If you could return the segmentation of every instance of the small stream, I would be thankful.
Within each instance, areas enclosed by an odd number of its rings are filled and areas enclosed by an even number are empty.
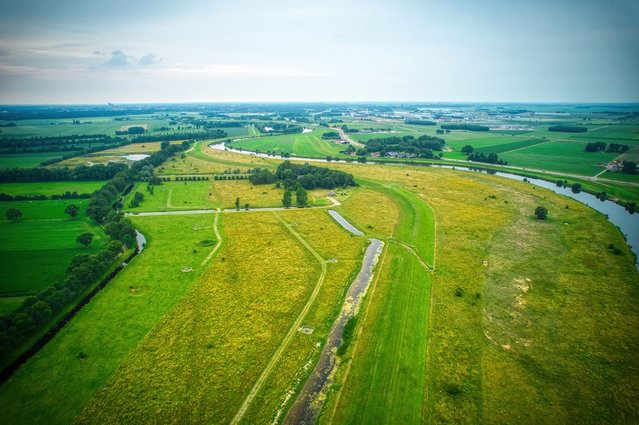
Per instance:
[[[631,214],[623,207],[611,201],[602,201],[587,192],[573,193],[570,188],[557,187],[555,183],[540,179],[526,177],[511,173],[460,166],[429,164],[412,164],[394,163],[391,165],[425,166],[475,172],[495,175],[501,177],[522,181],[525,179],[534,185],[548,189],[559,194],[564,195],[583,203],[605,215],[608,220],[620,229],[636,259],[635,265],[639,272],[639,235],[639,214]],[[286,158],[280,155],[271,155],[226,147],[225,143],[210,144],[209,147],[220,150],[225,150],[246,155],[252,155],[267,158],[298,160],[313,162],[329,162],[325,159],[317,158],[295,157]],[[330,162],[346,163],[342,160],[334,160]],[[374,164],[374,162],[367,162],[362,165]]]
[[[348,320],[355,315],[372,279],[374,270],[384,245],[381,240],[370,238],[370,243],[364,255],[360,272],[348,289],[345,300],[339,315],[332,327],[315,368],[308,378],[300,393],[288,412],[284,420],[283,424],[314,424],[321,409],[325,396],[332,382],[332,376],[338,364],[336,350],[341,345],[344,328]],[[343,218],[339,213],[335,212],[339,218],[331,214],[341,224],[348,230],[352,232],[351,228],[358,232],[363,234]]]

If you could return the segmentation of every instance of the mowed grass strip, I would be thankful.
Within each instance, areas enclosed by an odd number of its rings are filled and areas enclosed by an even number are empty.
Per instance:
[[[395,423],[410,424],[421,423],[424,400],[429,298],[431,276],[422,267],[415,257],[396,244],[389,244],[379,271],[379,275],[369,296],[370,306],[363,316],[360,312],[361,328],[351,360],[352,364],[338,396],[337,405],[328,407],[320,423],[350,423],[354,424],[385,423]]]
[[[118,371],[96,395],[76,422],[84,423],[126,422],[131,423],[227,423],[232,419],[246,395],[278,346],[316,284],[320,268],[316,260],[293,238],[272,213],[224,215],[224,229],[225,244],[210,268],[180,303],[158,323],[137,348],[121,365]]]
[[[104,289],[51,341],[33,358],[20,368],[12,378],[0,387],[0,402],[3,420],[8,423],[23,424],[68,424],[78,415],[99,389],[125,360],[128,354],[156,324],[183,296],[203,270],[199,265],[216,244],[213,229],[213,215],[196,216],[142,217],[133,219],[136,226],[145,234],[148,243],[144,251],[134,260]],[[193,267],[193,272],[182,273],[183,267]]]

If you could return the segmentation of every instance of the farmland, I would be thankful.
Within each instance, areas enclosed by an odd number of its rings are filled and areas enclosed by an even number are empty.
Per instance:
[[[435,167],[324,162],[316,165],[353,174],[357,186],[335,188],[335,205],[326,196],[330,189],[308,189],[310,208],[258,210],[263,207],[281,207],[285,182],[255,185],[238,177],[257,167],[274,170],[282,161],[211,148],[218,140],[199,140],[155,167],[155,184],[146,166],[120,204],[117,195],[108,214],[118,210],[146,237],[146,247],[47,344],[0,386],[1,416],[9,423],[41,424],[92,423],[282,423],[315,366],[345,299],[347,289],[360,269],[368,237],[385,242],[370,285],[357,313],[352,334],[335,356],[336,366],[315,406],[319,423],[623,423],[637,416],[639,336],[638,277],[632,253],[620,231],[601,214],[576,201],[531,184],[490,175]],[[512,166],[550,171],[553,181],[565,173],[588,189],[624,199],[639,199],[635,176],[604,171],[600,164],[619,157],[620,153],[584,152],[589,140],[634,141],[637,127],[598,115],[587,133],[550,133],[548,123],[579,124],[575,121],[532,117],[526,129],[437,132],[446,117],[435,126],[407,124],[384,111],[379,121],[357,120],[346,114],[330,125],[348,125],[354,139],[425,134],[446,139],[443,163],[464,165],[460,148],[469,143],[478,151],[497,154]],[[88,200],[0,201],[1,211],[18,207],[24,215],[14,223],[0,217],[0,248],[3,257],[0,314],[11,311],[25,299],[61,279],[74,254],[100,252],[107,240],[102,226],[86,216]],[[331,129],[320,119],[324,106],[303,117],[314,132],[273,135],[258,132],[265,125],[290,125],[296,118],[272,113],[263,122],[249,113],[225,114],[224,121],[242,120],[242,127],[229,126],[229,137],[251,137],[232,142],[234,148],[324,157],[344,148],[320,137]],[[106,182],[70,181],[0,184],[0,192],[16,196],[53,196],[65,192],[92,193]],[[73,158],[67,164],[81,164],[93,155],[109,158],[130,153],[151,153],[160,149],[160,142],[147,142]],[[188,132],[198,130],[187,122],[212,121],[211,115],[191,113],[160,118],[156,114],[144,115],[149,129],[181,118]],[[330,205],[365,235],[351,235],[326,212]],[[99,236],[88,249],[75,242],[76,235],[87,230]],[[79,216],[72,220],[63,211],[70,202],[80,206]],[[131,122],[94,121],[118,128],[139,123],[133,115]],[[547,220],[539,220],[532,214],[539,205],[548,209]],[[145,198],[135,207],[131,205],[137,192]],[[453,115],[482,113],[463,109]],[[241,212],[235,212],[235,199],[240,198]],[[364,133],[368,128],[393,131]]]

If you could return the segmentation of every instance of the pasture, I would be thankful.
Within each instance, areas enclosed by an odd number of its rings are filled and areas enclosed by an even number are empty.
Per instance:
[[[12,154],[4,153],[0,154],[0,168],[24,168],[37,167],[44,161],[54,158],[59,158],[70,152],[45,152],[43,153],[18,153]]]
[[[325,140],[321,137],[327,130],[317,128],[313,132],[307,133],[261,137],[257,138],[233,141],[230,145],[234,148],[260,152],[265,153],[268,151],[274,152],[279,155],[281,153],[288,153],[295,156],[308,157],[322,157],[339,155],[345,147],[330,140]]]
[[[95,253],[102,249],[106,241],[103,230],[84,216],[87,200],[72,200],[63,201],[48,201],[0,202],[0,209],[3,213],[0,223],[0,296],[21,296],[34,294],[51,286],[64,276],[67,267],[75,255]],[[8,208],[19,208],[24,215],[18,222],[8,222],[3,212]],[[87,248],[76,242],[76,237],[83,232],[92,232],[95,236],[92,244]],[[81,209],[79,216],[73,220],[64,213],[64,208],[71,203],[79,205]]]

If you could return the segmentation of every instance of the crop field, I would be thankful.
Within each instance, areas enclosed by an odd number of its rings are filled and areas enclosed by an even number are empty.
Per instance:
[[[590,130],[585,133],[580,133],[572,136],[571,138],[578,139],[583,139],[600,140],[609,143],[618,143],[632,145],[639,145],[639,126],[635,125],[615,125],[611,126],[605,126]]]
[[[7,153],[0,154],[0,168],[27,168],[39,166],[41,162],[54,158],[59,158],[71,152],[44,152],[42,153],[25,153],[5,154]]]
[[[0,390],[4,419],[12,423],[66,424],[70,422],[92,398],[95,393],[127,358],[129,353],[173,306],[179,301],[206,268],[203,262],[211,252],[216,241],[213,215],[169,216],[133,218],[134,223],[147,238],[147,248],[55,337],[38,355],[16,373]],[[194,270],[184,274],[181,269],[188,266]],[[80,351],[86,355],[85,359],[77,358]]]
[[[614,153],[603,153],[605,152],[593,153],[585,152],[584,144],[580,143],[560,142],[550,142],[521,149],[515,152],[507,152],[500,155],[501,158],[507,161],[509,165],[524,167],[537,168],[592,176],[604,170],[599,164],[605,164],[613,159],[618,155]]]
[[[58,195],[67,192],[82,194],[90,194],[104,185],[104,182],[98,181],[74,181],[72,182],[41,182],[19,183],[0,183],[0,193],[4,193],[13,196],[45,196]],[[80,200],[68,200],[72,202]]]
[[[24,215],[18,222],[8,222],[3,213],[0,223],[0,249],[1,255],[0,266],[0,296],[22,296],[34,294],[52,285],[64,276],[67,267],[75,255],[98,252],[104,245],[106,238],[102,229],[83,216],[86,210],[86,200],[63,201],[53,200],[54,201],[0,202],[0,210],[4,211],[11,207],[20,209]],[[95,235],[93,243],[87,248],[76,242],[76,237],[83,232],[90,232]],[[78,218],[72,219],[64,214],[64,209],[70,202],[82,207]]]
[[[259,151],[264,153],[270,151],[280,154],[282,152],[297,156],[308,157],[322,157],[339,155],[340,151],[344,149],[344,147],[329,140],[323,140],[321,135],[330,130],[315,129],[314,131],[309,133],[262,137],[254,139],[239,140],[231,143],[232,147],[238,149],[240,148],[252,151]]]

